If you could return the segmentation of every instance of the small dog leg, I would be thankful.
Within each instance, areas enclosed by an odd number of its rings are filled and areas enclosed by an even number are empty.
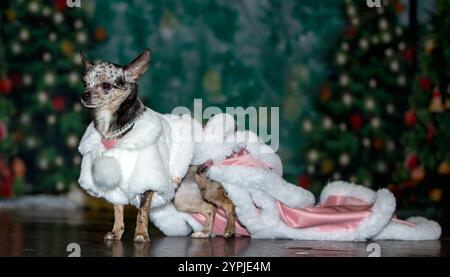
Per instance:
[[[235,222],[236,218],[234,205],[228,196],[222,185],[219,183],[208,179],[205,175],[197,173],[195,174],[195,178],[202,192],[202,196],[203,196],[205,200],[215,205],[215,206],[223,208],[225,210],[227,217],[227,224],[224,233],[223,237],[227,239],[232,237],[235,233]]]
[[[216,210],[215,206],[203,200],[201,203],[192,203],[180,202],[176,201],[175,204],[176,209],[183,212],[192,213],[200,213],[206,217],[206,222],[202,231],[192,233],[191,238],[208,238],[211,236],[214,220]]]
[[[202,231],[195,232],[190,236],[193,238],[208,238],[211,236],[216,210],[215,206],[212,205],[206,202],[204,202],[198,207],[200,211],[199,212],[203,214],[206,218],[206,222]]]
[[[176,209],[183,212],[192,213],[199,213],[205,216],[206,220],[203,230],[198,232],[194,232],[190,237],[197,238],[209,238],[211,235],[213,227],[215,212],[216,214],[216,207],[210,203],[204,200],[198,182],[194,178],[196,174],[197,168],[196,166],[190,166],[188,173],[184,180],[180,185],[177,190],[175,194],[173,202]]]
[[[108,233],[104,236],[104,240],[121,240],[122,235],[124,231],[124,218],[123,220],[124,214],[124,206],[122,205],[114,205],[114,225],[112,231]]]
[[[135,232],[134,241],[139,243],[146,242],[150,242],[150,240],[148,232],[148,221],[150,208],[153,195],[153,191],[149,191],[144,193],[142,198],[140,207],[138,211],[136,227]]]
[[[224,232],[224,236],[222,236],[226,239],[233,237],[235,235],[236,229],[235,223],[236,219],[235,208],[233,204],[228,198],[227,198],[222,208],[225,210],[227,217],[227,224]]]
[[[207,200],[211,202],[225,211],[227,218],[227,223],[226,228],[225,228],[223,237],[226,239],[233,237],[235,235],[235,231],[236,227],[235,224],[236,218],[235,209],[234,205],[228,197],[225,191],[221,187],[215,191],[212,197],[210,193],[205,194],[207,198]]]

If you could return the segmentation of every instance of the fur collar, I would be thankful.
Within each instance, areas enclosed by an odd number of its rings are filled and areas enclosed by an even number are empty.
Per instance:
[[[118,140],[118,144],[116,147],[121,149],[136,150],[141,149],[153,143],[161,133],[162,126],[160,120],[159,114],[146,107],[144,112],[136,121],[133,127],[125,136]],[[92,150],[103,146],[101,143],[101,135],[95,128],[93,122],[91,122],[81,140],[78,149],[83,156]]]

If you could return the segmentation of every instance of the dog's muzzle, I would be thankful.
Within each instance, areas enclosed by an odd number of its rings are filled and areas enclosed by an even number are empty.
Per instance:
[[[81,95],[81,99],[84,101],[88,101],[90,98],[90,93],[88,92],[83,92]]]

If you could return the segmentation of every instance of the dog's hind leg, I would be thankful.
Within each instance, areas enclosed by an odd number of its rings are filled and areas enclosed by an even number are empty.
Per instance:
[[[226,239],[230,238],[234,236],[236,231],[236,224],[235,226],[236,218],[235,207],[234,205],[228,197],[224,197],[226,198],[223,198],[222,206],[221,207],[219,203],[218,206],[223,208],[225,210],[227,217],[227,224],[224,233],[223,237]]]
[[[195,174],[195,178],[197,182],[202,190],[202,194],[205,200],[215,205],[215,206],[223,208],[226,214],[227,218],[227,224],[224,233],[223,237],[227,239],[231,237],[235,234],[235,224],[236,218],[235,209],[234,205],[228,196],[222,185],[219,183],[211,180],[201,173]]]
[[[124,206],[122,205],[114,205],[114,225],[112,231],[106,234],[104,237],[105,240],[120,240],[124,231]]]
[[[206,217],[206,222],[202,231],[200,231],[192,233],[191,237],[194,238],[208,238],[211,236],[216,208],[212,205],[205,201],[197,205],[191,205],[179,206],[176,208],[183,212],[194,213],[199,213]]]
[[[219,190],[213,189],[216,190],[213,194],[206,192],[205,195],[205,199],[210,202],[221,208],[225,211],[227,218],[227,224],[224,233],[223,237],[226,239],[233,237],[235,235],[236,227],[235,225],[236,217],[234,204],[232,202],[228,197],[226,193],[220,185]]]
[[[182,183],[178,189],[175,195],[173,202],[177,210],[184,212],[191,213],[200,213],[206,217],[206,222],[202,231],[194,232],[190,237],[197,238],[208,238],[211,236],[215,213],[216,209],[215,206],[203,200],[203,199],[196,183]]]
[[[148,221],[151,204],[153,195],[153,191],[146,191],[142,196],[140,207],[138,211],[136,227],[135,231],[134,242],[150,242],[150,240],[148,232]]]

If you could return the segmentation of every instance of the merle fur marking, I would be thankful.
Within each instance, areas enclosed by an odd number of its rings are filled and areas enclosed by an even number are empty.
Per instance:
[[[82,102],[86,107],[91,109],[95,128],[101,133],[112,132],[118,130],[137,119],[145,111],[145,107],[139,98],[137,93],[138,87],[136,82],[139,78],[146,70],[150,61],[151,53],[149,49],[125,66],[109,62],[103,62],[95,64],[89,60],[81,53],[81,57],[86,69],[86,73],[83,79],[83,85],[86,87],[83,93]],[[101,89],[105,82],[109,84],[108,89]]]

